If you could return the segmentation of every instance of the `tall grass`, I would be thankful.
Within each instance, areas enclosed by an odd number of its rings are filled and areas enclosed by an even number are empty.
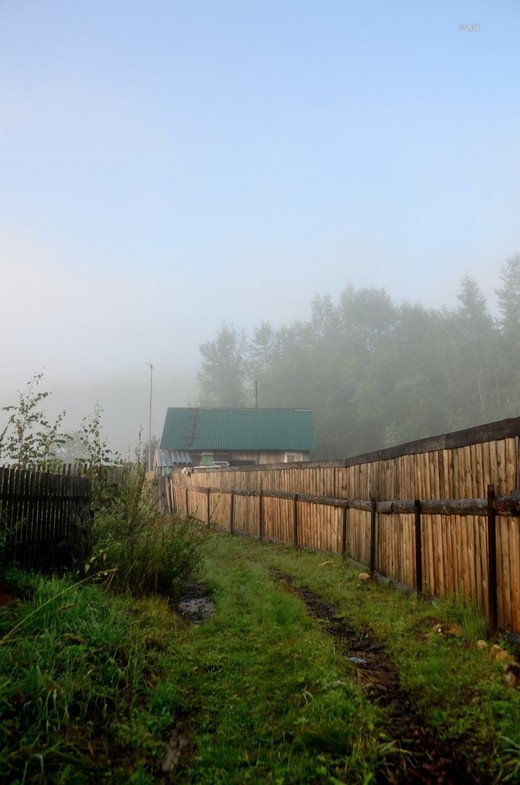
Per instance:
[[[161,662],[170,645],[166,635],[175,629],[175,620],[167,609],[165,600],[144,600],[137,604],[133,599],[111,595],[100,586],[76,583],[67,578],[57,579],[31,576],[33,599],[17,603],[0,615],[0,781],[12,783],[58,783],[129,782],[132,776],[144,777],[147,771],[154,771],[161,753],[161,740],[150,726],[146,705],[148,693],[162,667]],[[158,616],[162,618],[163,632],[153,620]]]
[[[174,598],[178,595],[183,583],[202,558],[208,537],[207,529],[193,517],[184,518],[162,511],[158,507],[155,489],[152,483],[145,480],[145,471],[142,465],[137,464],[124,473],[117,485],[105,486],[100,493],[101,502],[96,505],[94,521],[92,557],[87,565],[87,571],[94,571],[106,575],[108,583],[115,590],[141,595],[151,591],[161,593]]]

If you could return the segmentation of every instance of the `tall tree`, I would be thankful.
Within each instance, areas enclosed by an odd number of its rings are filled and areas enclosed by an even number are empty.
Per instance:
[[[427,309],[420,305],[405,303],[399,307],[392,340],[386,342],[374,375],[374,381],[384,401],[382,415],[382,446],[390,446],[442,432],[449,408],[449,396],[446,384],[444,319],[442,313]]]
[[[501,362],[500,373],[503,381],[505,408],[506,416],[517,416],[520,409],[520,254],[518,253],[506,261],[501,271],[502,286],[496,289],[497,300],[500,316],[498,323],[501,334]]]
[[[499,396],[497,388],[496,341],[496,329],[492,318],[488,310],[485,297],[475,279],[469,275],[465,275],[461,282],[461,288],[458,294],[459,306],[456,314],[454,350],[454,366],[458,381],[458,427],[465,427],[469,425],[496,419],[500,416]]]
[[[314,297],[309,320],[296,321],[275,331],[266,322],[254,331],[244,353],[244,335],[225,325],[216,340],[203,345],[204,363],[201,378],[205,401],[220,405],[245,389],[249,375],[261,380],[261,405],[312,408],[318,446],[316,457],[339,458],[489,421],[517,414],[520,403],[520,254],[508,261],[503,273],[504,288],[497,291],[503,319],[497,324],[489,312],[486,299],[474,278],[468,275],[462,280],[456,309],[429,310],[418,304],[396,305],[384,289],[345,287],[335,304],[330,296]],[[503,406],[505,387],[509,392],[507,413]],[[513,368],[509,376],[498,364]],[[233,388],[230,392],[224,383],[232,380]]]
[[[206,342],[199,347],[202,357],[201,370],[198,376],[200,388],[200,404],[205,406],[242,407],[251,403],[251,393],[247,388],[246,336],[243,331],[237,332],[233,326],[224,323],[221,327],[215,340]]]
[[[253,379],[263,375],[272,364],[277,361],[280,353],[280,341],[279,337],[268,322],[262,322],[261,326],[254,329],[252,338],[248,344],[247,349],[247,355],[250,366],[250,374]]]
[[[518,253],[506,261],[506,264],[502,267],[500,275],[502,282],[502,286],[496,289],[497,301],[501,316],[499,324],[503,333],[506,338],[514,340],[516,346],[520,346],[520,253]]]

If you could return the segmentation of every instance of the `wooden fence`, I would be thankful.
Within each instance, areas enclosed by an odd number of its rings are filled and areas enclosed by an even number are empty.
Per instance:
[[[188,475],[178,472],[171,478],[167,492],[169,505],[236,533],[339,553],[395,581],[436,596],[448,594],[471,597],[488,616],[490,625],[520,633],[520,502],[519,461],[520,417],[342,461],[235,469],[209,470]]]
[[[15,562],[23,568],[51,569],[69,567],[76,561],[84,558],[91,522],[91,482],[87,477],[73,476],[66,473],[59,475],[4,467],[0,467],[0,548],[6,560]]]

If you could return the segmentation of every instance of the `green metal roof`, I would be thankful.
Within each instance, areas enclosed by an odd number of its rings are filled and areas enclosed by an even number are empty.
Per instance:
[[[160,449],[177,450],[196,450],[213,451],[220,450],[247,451],[251,450],[280,451],[309,451],[315,449],[315,443],[311,411],[299,409],[228,409],[206,408],[168,408],[160,445]]]

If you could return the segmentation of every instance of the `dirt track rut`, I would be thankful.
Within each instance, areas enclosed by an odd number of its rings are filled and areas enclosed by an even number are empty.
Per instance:
[[[463,759],[453,746],[440,741],[427,726],[414,705],[413,696],[402,689],[398,670],[386,652],[384,644],[373,635],[368,625],[355,629],[346,619],[338,617],[336,609],[307,588],[296,586],[294,577],[277,570],[271,570],[273,578],[302,599],[311,615],[322,622],[326,632],[335,639],[344,657],[356,668],[369,700],[385,708],[388,724],[386,731],[398,753],[382,763],[376,779],[377,784],[389,783],[399,785],[485,785],[481,779],[476,779],[471,770],[470,762]]]

